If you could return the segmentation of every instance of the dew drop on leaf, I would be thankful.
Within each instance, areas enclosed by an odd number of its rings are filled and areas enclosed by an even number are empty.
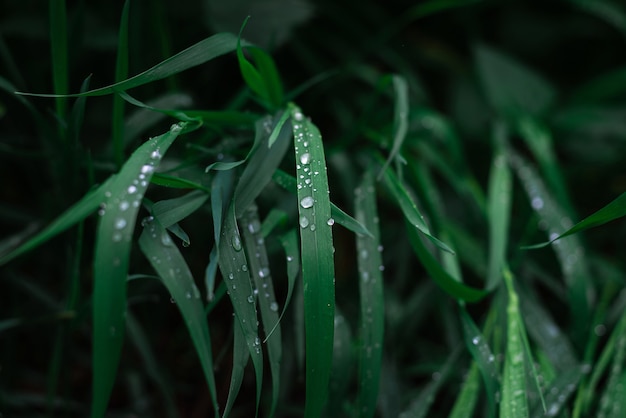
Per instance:
[[[237,235],[233,235],[232,239],[231,244],[234,250],[238,252],[241,251],[242,247],[241,241],[239,236]]]
[[[279,308],[277,303],[275,302],[270,303],[270,307],[269,305],[271,311],[276,312],[278,311],[278,307]]]
[[[309,196],[307,196],[303,198],[300,203],[303,208],[310,208],[314,205],[314,201],[313,197]]]
[[[306,165],[310,163],[310,155],[309,153],[305,153],[300,156],[300,162],[304,165]]]
[[[305,228],[308,227],[309,223],[309,221],[305,216],[301,216],[299,220],[299,225],[300,223],[301,228]]]

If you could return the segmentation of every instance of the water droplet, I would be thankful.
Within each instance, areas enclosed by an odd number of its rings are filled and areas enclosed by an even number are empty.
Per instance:
[[[185,296],[186,296],[187,299],[191,299],[192,295],[191,296],[191,292],[187,291]]]
[[[182,130],[182,126],[178,123],[176,123],[171,125],[170,129],[172,132],[177,133],[181,131]]]
[[[249,271],[248,270],[248,268],[246,264],[244,264],[241,266],[241,270],[245,272]]]
[[[249,303],[253,303],[254,302],[254,298],[253,295],[249,295],[247,298],[247,300]]]
[[[379,271],[381,271],[381,272],[385,270],[385,269],[384,265],[380,265],[379,267]]]
[[[309,196],[303,197],[300,203],[303,208],[310,208],[314,205],[314,201],[313,197]]]
[[[301,228],[305,228],[309,225],[309,221],[305,216],[301,216],[299,220],[299,225],[300,223]]]
[[[316,227],[315,224],[313,224],[310,226],[310,230],[312,231],[315,231]]]
[[[594,333],[598,336],[603,336],[606,332],[606,327],[602,324],[600,324],[594,327]]]
[[[160,151],[157,149],[152,152],[150,156],[151,158],[157,160],[155,159],[160,159],[161,157]]]
[[[329,218],[327,221],[327,225],[331,226],[334,225],[335,221],[333,218]]]
[[[170,303],[175,304],[176,303],[174,299],[171,297],[170,298]]]
[[[143,219],[141,223],[142,227],[146,227],[151,222],[155,219],[154,218],[153,216],[148,216]]]
[[[228,274],[228,278],[231,280],[235,279],[234,278],[234,274],[232,272]]]
[[[98,215],[100,216],[104,216],[106,212],[104,208],[102,208],[98,210]]]
[[[173,243],[169,235],[166,231],[163,231],[161,235],[161,241],[164,246],[171,246]]]
[[[152,173],[154,171],[154,167],[151,165],[145,164],[147,165],[143,165],[141,169],[141,173],[144,174]]]
[[[480,342],[480,336],[477,336],[473,338],[472,341],[473,344],[476,345]]]
[[[119,205],[119,209],[122,211],[126,211],[129,207],[130,206],[129,202],[125,201],[121,201]]]
[[[364,259],[366,259],[368,256],[368,251],[364,249],[360,251],[360,257]]]
[[[300,111],[296,111],[294,114],[294,119],[297,121],[302,121],[304,117],[304,116]]]
[[[269,268],[265,267],[264,267],[259,270],[258,274],[260,278],[265,278],[269,276],[270,274]]]
[[[231,244],[234,250],[238,252],[241,251],[242,247],[241,241],[239,236],[237,235],[233,235],[231,242]]]
[[[377,250],[380,252],[382,252],[384,248],[382,245],[378,245]]]
[[[300,156],[300,161],[303,165],[307,165],[310,163],[310,159],[311,157],[309,153],[305,153]]]
[[[117,218],[114,225],[115,229],[116,229],[120,230],[126,227],[127,223],[127,221],[123,218]]]
[[[104,195],[106,196],[104,197],[110,198],[112,194],[111,193],[110,191],[105,191]]]
[[[113,241],[116,242],[120,242],[122,240],[122,236],[123,237],[121,232],[114,232],[112,238]]]
[[[274,312],[277,312],[279,308],[278,304],[275,302],[271,302],[269,308],[270,306],[270,310]]]
[[[248,224],[248,231],[252,234],[253,234],[257,233],[260,229],[261,226],[259,221],[256,219],[253,220],[253,221]]]
[[[289,262],[293,261],[293,257],[291,256],[287,256],[287,261]]]
[[[133,185],[130,185],[127,190],[128,193],[131,194],[135,193],[137,191],[137,187]]]
[[[531,205],[533,209],[538,210],[542,209],[544,205],[544,204],[543,200],[539,197],[534,197],[531,202]]]

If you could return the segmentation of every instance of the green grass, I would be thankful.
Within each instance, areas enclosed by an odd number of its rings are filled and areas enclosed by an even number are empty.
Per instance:
[[[624,296],[626,112],[623,51],[626,11],[617,1],[508,2],[432,0],[415,5],[393,2],[270,2],[248,18],[236,4],[209,5],[193,0],[153,7],[135,0],[113,7],[108,3],[73,4],[52,0],[46,9],[19,3],[0,6],[0,231],[0,282],[2,286],[0,411],[8,416],[51,417],[199,416],[322,417],[623,417],[625,412],[626,316]]]

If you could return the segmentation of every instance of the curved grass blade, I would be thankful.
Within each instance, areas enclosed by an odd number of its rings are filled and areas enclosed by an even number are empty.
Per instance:
[[[461,307],[460,316],[466,345],[474,360],[474,364],[478,369],[482,375],[485,387],[486,394],[488,402],[489,417],[496,417],[497,400],[496,397],[500,390],[499,375],[495,362],[495,357],[483,335],[465,309]]]
[[[360,417],[373,417],[376,410],[380,380],[382,360],[384,331],[384,285],[382,272],[383,268],[381,242],[373,174],[367,170],[360,185],[355,191],[355,199],[356,217],[367,229],[373,233],[373,237],[357,235],[357,257],[359,273],[360,307],[360,345],[358,350],[359,368],[358,391],[356,408]]]
[[[290,108],[295,146],[295,153],[298,182],[298,202],[302,263],[302,274],[304,286],[304,305],[306,342],[306,387],[305,418],[321,417],[328,394],[328,387],[332,363],[335,301],[334,296],[334,272],[331,209],[324,151],[321,135],[317,127],[303,115],[299,108],[291,103]]]
[[[256,393],[256,404],[258,409],[262,387],[263,373],[263,360],[261,343],[258,332],[256,303],[250,279],[248,263],[243,247],[242,241],[235,217],[235,210],[232,203],[224,216],[219,245],[219,267],[227,287],[229,296],[233,307],[236,320],[243,333],[251,357],[255,372],[257,388]]]
[[[399,152],[405,139],[408,128],[409,100],[408,97],[408,85],[404,77],[394,74],[392,80],[395,94],[394,113],[394,120],[393,127],[394,137],[391,151],[379,174],[379,179],[392,161],[395,159]]]
[[[418,209],[416,204],[402,183],[389,167],[383,173],[383,179],[386,186],[400,207],[407,221],[416,228],[437,246],[444,251],[454,254],[454,251],[447,245],[432,235],[422,215]]]
[[[373,237],[372,233],[365,228],[365,226],[349,215],[331,202],[331,216],[336,223],[357,234],[365,235]],[[277,169],[272,176],[273,180],[281,187],[295,194],[297,190],[297,182],[295,178],[287,173],[279,169]]]
[[[160,173],[155,173],[151,179],[151,183],[162,186],[166,187],[182,189],[195,189],[202,190],[206,192],[210,192],[209,189],[202,185],[186,179],[168,175]]]
[[[486,289],[494,289],[500,283],[507,252],[508,235],[511,211],[512,195],[512,175],[505,156],[504,142],[506,135],[506,129],[504,124],[498,124],[494,128],[495,153],[489,180],[488,209],[489,237],[489,246],[488,271]]]
[[[560,239],[588,229],[603,225],[616,219],[626,216],[626,191],[611,202],[591,215],[582,220],[566,231],[546,242],[529,246],[521,247],[525,249],[535,249],[545,247]]]
[[[110,188],[115,178],[115,175],[105,181],[102,185],[98,186],[95,190],[91,191],[78,202],[68,209],[44,229],[18,247],[0,256],[0,266],[19,256],[27,252],[32,250],[57,235],[71,227],[93,213],[107,200],[106,193]]]
[[[252,203],[240,219],[250,269],[254,283],[254,291],[259,309],[265,333],[265,339],[272,381],[272,399],[269,416],[274,416],[278,404],[280,384],[280,367],[282,355],[282,336],[278,313],[279,307],[275,296],[265,241],[261,234],[261,225],[256,204]]]
[[[474,412],[480,392],[480,382],[479,384],[480,375],[478,367],[474,361],[457,397],[451,412],[450,413],[449,418],[471,418],[474,416]]]
[[[115,82],[118,83],[124,80],[128,77],[129,57],[128,32],[129,22],[129,11],[130,1],[126,0],[123,7],[118,36],[115,76]],[[112,137],[114,161],[118,166],[122,165],[124,158],[124,111],[125,105],[124,100],[120,97],[114,94],[113,99],[112,122]],[[59,100],[64,98],[56,98]]]
[[[265,118],[257,121],[255,125],[256,131],[255,147],[251,152],[247,158],[248,161],[235,190],[235,206],[236,214],[238,218],[244,213],[247,208],[259,195],[271,179],[274,172],[282,160],[289,146],[291,137],[291,132],[289,125],[283,125],[271,149],[263,145],[267,142],[272,131],[271,126],[277,123],[276,119]],[[273,128],[279,129],[277,125]]]
[[[126,303],[126,284],[132,236],[140,204],[153,172],[164,154],[183,129],[184,125],[174,124],[168,132],[145,143],[134,152],[110,183],[104,193],[107,198],[106,208],[102,210],[96,238],[94,262],[93,318],[93,396],[91,408],[91,418],[104,416],[115,378],[120,357],[124,334]]]
[[[226,418],[230,415],[233,406],[242,384],[246,364],[247,364],[250,354],[242,329],[236,322],[233,329],[234,334],[233,355],[233,366],[232,370],[228,396],[222,417]]]
[[[445,291],[453,297],[468,302],[477,302],[486,296],[489,292],[485,290],[477,289],[463,284],[459,282],[453,277],[445,271],[441,265],[429,251],[424,244],[420,235],[417,230],[408,224],[406,229],[411,245],[416,254],[435,283],[441,287]]]
[[[61,95],[65,97],[96,96],[108,95],[113,93],[127,90],[165,78],[206,62],[236,50],[237,44],[237,37],[228,33],[219,33],[201,41],[141,73],[126,80],[104,87],[77,94]],[[16,92],[16,94],[43,97],[56,97],[59,95],[51,94],[37,94],[22,92]]]
[[[144,229],[139,239],[139,246],[176,303],[184,319],[201,362],[206,381],[211,395],[214,411],[218,415],[218,409],[216,387],[213,372],[213,362],[210,336],[200,296],[200,292],[195,283],[188,266],[180,252],[170,237],[165,228],[156,221],[147,219],[144,223]]]
[[[151,209],[152,214],[164,228],[168,228],[173,225],[184,219],[201,207],[209,197],[206,193],[199,191],[193,191],[183,196],[172,199],[164,200],[154,203]]]
[[[500,416],[510,418],[525,418],[529,416],[528,405],[526,395],[526,377],[524,359],[524,350],[522,338],[523,328],[521,316],[519,310],[519,303],[518,296],[513,286],[513,279],[511,273],[505,270],[504,275],[504,279],[508,292],[508,302],[506,311],[507,315],[507,338],[505,354],[505,361],[503,373],[502,392],[502,398],[500,406]]]

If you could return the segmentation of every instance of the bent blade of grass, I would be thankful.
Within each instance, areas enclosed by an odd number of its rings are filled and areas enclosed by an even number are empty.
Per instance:
[[[464,308],[461,308],[460,315],[462,324],[465,343],[474,360],[474,364],[478,369],[482,375],[485,387],[486,394],[488,402],[489,417],[496,417],[497,402],[496,395],[500,389],[499,375],[494,356],[490,347],[482,333]]]
[[[206,202],[209,197],[206,193],[199,191],[193,191],[181,197],[161,201],[154,203],[151,209],[152,214],[164,228],[168,228],[173,225],[184,219],[202,206]]]
[[[256,406],[258,411],[262,386],[263,374],[263,361],[261,341],[258,332],[256,303],[250,278],[249,265],[243,248],[243,244],[236,220],[234,204],[232,200],[224,217],[219,246],[219,267],[229,295],[237,322],[243,333],[254,367],[257,387],[256,394]]]
[[[271,179],[274,172],[277,168],[282,160],[290,144],[291,134],[290,126],[283,124],[279,129],[278,125],[279,119],[264,118],[257,121],[255,125],[256,132],[255,147],[250,153],[247,158],[247,164],[242,174],[238,184],[235,190],[235,202],[236,216],[239,218],[245,211],[249,205],[253,203]],[[280,129],[279,133],[271,149],[265,146],[273,129],[267,129],[273,125],[275,130]]]
[[[479,369],[475,362],[473,362],[453,406],[452,410],[450,413],[449,418],[471,418],[474,416],[474,412],[480,391],[480,374]]]
[[[334,272],[331,209],[324,151],[321,135],[317,127],[303,115],[300,109],[292,104],[290,108],[295,146],[295,154],[298,183],[298,204],[301,244],[302,272],[304,287],[304,306],[306,342],[306,388],[305,417],[310,418],[321,416],[328,394],[328,385],[332,363],[335,301],[334,296]]]
[[[233,330],[234,335],[233,352],[233,363],[231,375],[231,378],[227,400],[222,417],[227,418],[230,414],[234,405],[237,396],[240,390],[246,365],[250,356],[246,340],[243,334],[242,328],[235,322]]]
[[[373,417],[376,410],[381,371],[384,333],[384,292],[382,250],[379,225],[373,174],[367,170],[360,185],[355,191],[355,204],[357,220],[373,233],[373,237],[357,235],[357,258],[359,274],[360,306],[360,343],[358,355],[359,365],[358,391],[356,408],[360,417]]]
[[[283,88],[278,70],[272,57],[263,50],[257,47],[252,46],[248,48],[253,58],[258,69],[258,71],[266,87],[265,89],[268,95],[267,100],[272,106],[275,110],[276,109],[283,104],[284,96]]]
[[[502,271],[506,258],[512,198],[512,177],[505,153],[504,142],[507,134],[505,125],[501,123],[493,127],[493,131],[496,152],[495,153],[489,178],[488,211],[489,235],[489,246],[488,271],[486,289],[494,289],[501,282]]]
[[[170,131],[146,142],[133,153],[116,176],[108,183],[108,187],[104,194],[107,199],[98,227],[95,246],[94,265],[93,314],[93,394],[91,409],[92,418],[104,416],[115,378],[120,357],[124,335],[126,303],[126,284],[132,236],[140,204],[153,172],[160,162],[164,154],[185,127],[177,124],[171,127]]]
[[[119,91],[115,96],[115,100],[125,101],[139,108],[149,110],[153,112],[157,112],[177,119],[181,121],[197,121],[202,122],[202,118],[198,116],[194,117],[187,115],[185,111],[173,109],[161,109],[151,106],[140,101],[131,96],[125,91]]]
[[[143,72],[126,80],[104,87],[92,90],[82,93],[66,95],[59,95],[65,97],[96,96],[108,95],[116,92],[128,90],[148,83],[160,80],[211,60],[236,50],[237,44],[237,37],[228,33],[218,33],[199,42]],[[42,97],[55,97],[60,96],[55,94],[38,94],[22,92],[16,92],[17,94]]]
[[[392,79],[395,95],[394,112],[393,135],[394,137],[391,151],[380,172],[379,179],[392,161],[396,158],[404,142],[408,128],[409,101],[408,96],[408,85],[404,77],[394,74]]]
[[[448,274],[442,266],[428,250],[422,240],[422,238],[418,231],[409,224],[407,219],[407,231],[412,248],[433,280],[438,285],[452,297],[469,302],[477,302],[486,296],[489,292],[485,290],[477,289],[458,282],[455,278]]]
[[[373,237],[372,233],[361,223],[355,219],[331,202],[331,216],[336,223],[357,234]],[[287,173],[279,169],[277,169],[272,176],[273,180],[282,188],[293,193],[297,193],[297,182],[295,178]]]
[[[410,195],[405,187],[400,180],[389,167],[383,173],[383,177],[384,183],[396,201],[407,221],[423,234],[437,246],[444,251],[454,254],[454,251],[447,245],[432,235],[423,216],[418,209],[416,203]]]
[[[68,209],[45,228],[18,247],[0,256],[0,266],[23,254],[30,251],[71,227],[96,211],[100,205],[107,201],[106,192],[110,190],[111,185],[116,177],[112,176],[94,190],[91,191],[78,202]]]
[[[600,226],[619,218],[626,216],[626,191],[611,202],[602,208],[585,218],[563,233],[546,242],[529,246],[524,246],[525,249],[533,249],[542,248],[547,246],[562,238],[581,232],[588,229]]]
[[[264,342],[267,346],[267,350],[272,382],[272,399],[269,416],[274,416],[276,408],[278,404],[280,384],[280,367],[282,356],[282,336],[278,313],[279,307],[276,300],[268,257],[264,239],[261,233],[261,225],[258,215],[258,209],[255,203],[252,203],[240,219],[246,251],[248,255],[249,267],[252,274],[257,303],[260,312],[265,334]]]

